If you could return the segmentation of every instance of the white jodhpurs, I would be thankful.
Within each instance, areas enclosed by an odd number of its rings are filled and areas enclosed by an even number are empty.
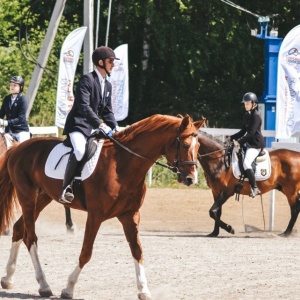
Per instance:
[[[243,164],[244,169],[246,170],[248,169],[252,169],[252,163],[254,160],[259,154],[261,150],[260,148],[258,149],[252,148],[248,148],[246,152],[245,158]]]
[[[74,153],[76,157],[77,161],[81,161],[85,153],[86,145],[87,138],[80,132],[76,131],[69,134],[70,138],[72,144],[74,149]]]
[[[25,131],[21,131],[23,132],[15,133],[14,135],[20,143],[25,141],[29,139],[30,139],[30,132]]]

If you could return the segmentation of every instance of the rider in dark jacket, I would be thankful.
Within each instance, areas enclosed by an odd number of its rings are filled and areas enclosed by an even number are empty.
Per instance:
[[[249,179],[249,182],[251,186],[251,190],[250,197],[254,197],[261,193],[257,186],[253,169],[252,168],[252,164],[255,159],[259,154],[261,150],[265,147],[265,143],[264,138],[261,132],[261,128],[262,122],[261,118],[257,110],[258,104],[258,100],[256,95],[251,92],[247,92],[243,97],[242,103],[245,105],[246,113],[244,116],[242,128],[240,131],[230,137],[230,141],[235,141],[236,147],[239,144],[246,148],[245,158],[243,164],[245,170]]]

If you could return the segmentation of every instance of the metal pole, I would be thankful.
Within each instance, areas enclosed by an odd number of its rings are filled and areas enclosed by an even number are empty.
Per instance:
[[[108,19],[107,24],[106,37],[105,46],[109,46],[108,45],[109,32],[110,22],[111,10],[111,6],[112,0],[109,1],[109,6]]]
[[[32,108],[42,76],[45,67],[52,47],[54,40],[61,18],[63,11],[65,7],[66,0],[57,0],[51,18],[43,44],[41,48],[40,53],[37,60],[36,66],[32,75],[29,86],[26,93],[26,97],[28,102],[28,109],[26,113],[26,117],[28,118]]]
[[[97,3],[97,14],[96,25],[95,40],[95,48],[99,47],[98,46],[98,40],[99,30],[100,14],[100,0],[98,0]]]
[[[84,24],[87,28],[87,34],[85,35],[84,44],[84,74],[91,72],[93,70],[93,66],[91,58],[93,49],[93,29],[94,11],[93,0],[84,0]]]
[[[269,231],[273,231],[274,229],[274,219],[275,203],[275,190],[273,189],[270,193],[270,199],[269,216],[270,214],[269,221]]]

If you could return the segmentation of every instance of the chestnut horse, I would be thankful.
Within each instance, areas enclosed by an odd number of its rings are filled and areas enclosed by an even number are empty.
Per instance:
[[[233,234],[234,230],[231,225],[227,224],[221,220],[222,206],[229,198],[235,194],[235,187],[239,180],[234,177],[232,172],[232,168],[227,168],[225,162],[226,148],[222,142],[199,130],[198,136],[198,140],[201,145],[198,155],[198,159],[204,171],[207,184],[212,190],[214,202],[209,211],[210,217],[215,220],[214,230],[208,236],[214,237],[218,236],[220,227],[228,232]],[[290,206],[291,216],[288,226],[281,236],[289,236],[297,219],[300,208],[300,153],[291,150],[281,149],[269,151],[271,162],[271,176],[266,180],[257,182],[258,187],[263,194],[275,189],[280,191],[286,196]],[[250,195],[250,186],[248,181],[244,181],[243,186],[240,192],[243,195]]]
[[[4,133],[2,129],[2,132],[0,129],[0,156],[8,149],[14,144],[15,146],[19,144],[9,133]],[[69,207],[65,207],[64,206],[65,210],[66,223],[65,223],[67,230],[68,233],[72,233],[74,232],[74,228],[71,216],[71,212]],[[3,229],[3,233],[4,235],[8,235],[10,231],[9,227],[7,227]]]
[[[61,298],[73,299],[74,288],[82,269],[91,258],[94,241],[101,224],[105,220],[116,217],[121,223],[133,257],[135,266],[139,299],[151,299],[143,264],[143,254],[138,231],[140,220],[140,208],[143,203],[146,190],[145,179],[146,173],[159,157],[164,155],[169,163],[167,167],[177,170],[178,180],[186,185],[197,183],[197,157],[199,145],[197,138],[197,131],[205,120],[193,122],[189,116],[182,118],[163,115],[154,115],[138,122],[113,135],[117,145],[107,139],[102,147],[101,156],[92,175],[83,181],[86,201],[86,209],[76,195],[69,207],[87,212],[87,218],[83,243],[78,264],[69,277],[66,288],[61,291]],[[3,226],[12,218],[14,199],[17,199],[22,209],[22,216],[13,226],[12,246],[7,266],[7,275],[1,279],[2,288],[10,288],[13,283],[13,276],[19,247],[22,241],[25,243],[34,265],[36,277],[39,284],[39,294],[43,297],[52,297],[52,292],[46,280],[37,252],[37,237],[35,231],[35,223],[40,213],[53,199],[58,201],[61,192],[62,180],[47,177],[45,173],[45,164],[50,151],[61,141],[56,138],[35,138],[22,143],[17,147],[8,150],[0,172],[0,232]]]

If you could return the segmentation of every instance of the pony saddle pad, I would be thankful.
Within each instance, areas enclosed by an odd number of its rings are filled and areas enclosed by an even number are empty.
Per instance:
[[[60,143],[54,147],[50,153],[47,159],[45,166],[45,173],[48,177],[56,179],[63,179],[66,170],[66,166],[69,159],[69,156],[72,150],[71,148],[67,147],[62,143]],[[100,139],[100,140],[96,142],[97,146],[95,153],[91,158],[91,159],[86,162],[82,170],[81,174],[81,178],[75,177],[78,179],[84,180],[88,178],[93,172],[95,168],[100,155],[101,151],[104,141],[104,139]]]
[[[265,148],[264,150],[263,150],[265,154],[262,156],[258,156],[255,161],[256,162],[256,166],[255,175],[256,181],[261,181],[265,180],[269,178],[271,174],[271,165],[269,153]],[[236,151],[235,147],[232,152],[232,168],[234,176],[238,179],[240,179],[241,173],[239,166],[238,156],[236,152]],[[248,178],[245,178],[246,181],[248,181]]]

